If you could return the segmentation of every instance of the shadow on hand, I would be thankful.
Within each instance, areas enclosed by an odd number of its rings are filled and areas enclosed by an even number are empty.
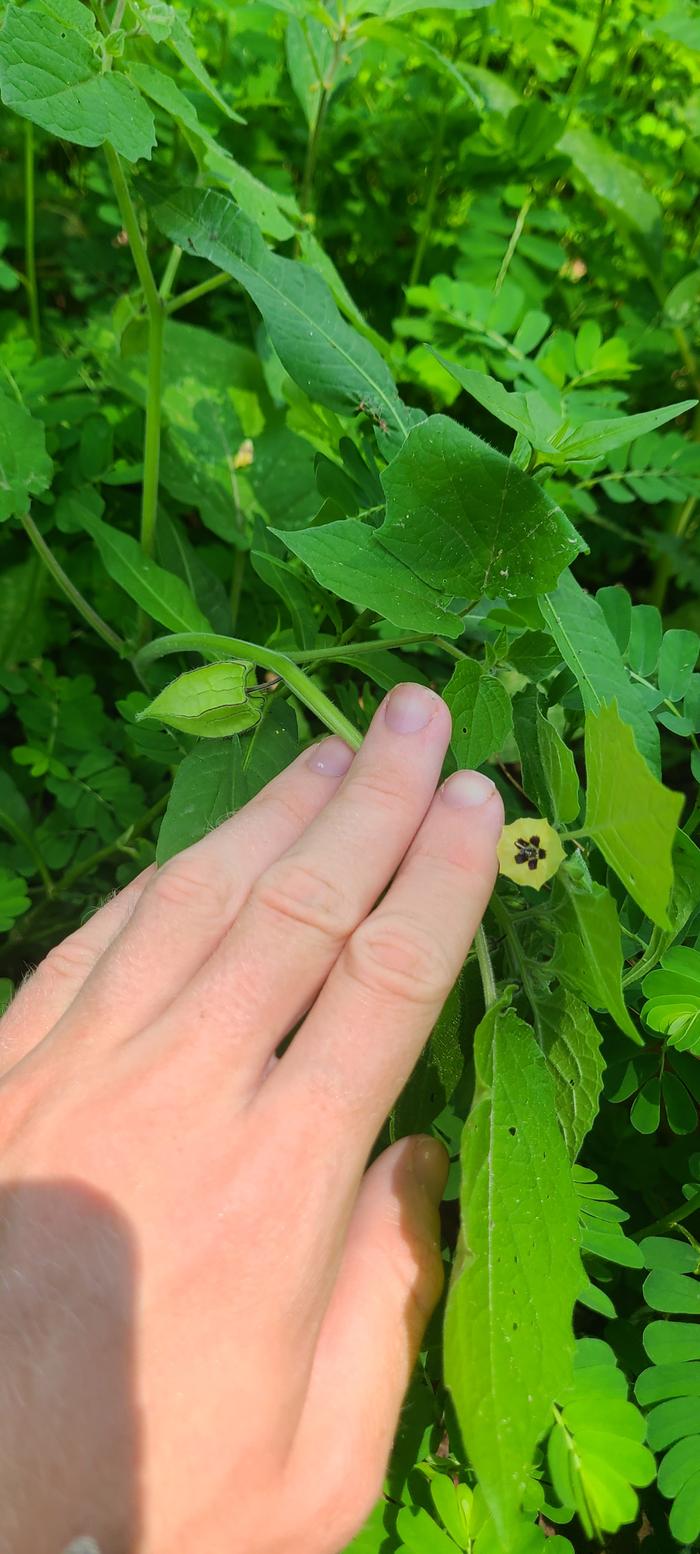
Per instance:
[[[7,1183],[0,1193],[0,1554],[61,1554],[75,1539],[98,1554],[135,1554],[140,1542],[139,1485],[140,1436],[134,1332],[138,1255],[130,1223],[109,1200],[76,1180]]]

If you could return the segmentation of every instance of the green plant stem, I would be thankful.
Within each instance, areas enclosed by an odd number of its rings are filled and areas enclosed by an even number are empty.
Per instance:
[[[289,651],[286,656],[297,664],[336,660],[343,661],[348,658],[348,647],[353,656],[372,652],[396,650],[423,644],[438,647],[458,661],[469,656],[451,642],[431,634],[421,633],[409,633],[402,637],[391,639],[378,638],[374,640],[357,643],[353,642],[328,648],[309,649],[301,652]]]
[[[123,658],[126,654],[126,643],[97,613],[79,591],[61,566],[28,511],[21,518],[21,522],[36,551],[59,587],[95,632]]]
[[[376,612],[370,609],[364,609],[359,613],[355,619],[339,639],[339,645],[343,645],[352,641],[357,633],[371,626],[376,617]]]
[[[340,62],[343,47],[347,37],[347,28],[341,15],[340,24],[335,39],[333,56],[325,79],[319,83],[321,88],[315,117],[309,131],[300,197],[300,208],[305,213],[311,210],[314,182],[322,131]]]
[[[523,233],[527,217],[534,201],[534,197],[531,193],[524,201],[518,213],[499,271],[494,288],[495,295],[500,292],[517,249],[518,244]]]
[[[608,0],[599,0],[598,9],[589,47],[585,54],[579,62],[567,92],[565,122],[566,126],[586,84],[591,66],[599,41],[603,25]]]
[[[109,142],[105,142],[104,151],[123,226],[128,237],[133,260],[143,292],[148,312],[160,312],[160,299],[128,186],[122,167],[120,158]]]
[[[161,420],[161,392],[164,312],[120,159],[112,146],[107,141],[104,148],[108,167],[124,228],[129,239],[132,256],[143,293],[149,320],[147,389],[140,541],[144,555],[153,556],[157,519]]]
[[[633,1239],[638,1241],[647,1236],[661,1232],[667,1229],[671,1229],[688,1219],[696,1212],[700,1210],[700,1188],[684,1204],[635,1233]]]
[[[420,233],[416,245],[408,281],[409,287],[416,285],[420,277],[426,250],[432,229],[433,217],[441,180],[444,144],[446,131],[447,112],[444,106],[434,140],[426,197]]]
[[[37,283],[35,241],[35,171],[34,126],[30,121],[25,121],[24,129],[25,221],[25,253],[26,287],[28,296],[31,332],[38,355],[41,355],[42,345]]]
[[[242,549],[234,549],[230,599],[232,628],[235,629],[239,612],[243,583],[247,564],[248,552]]]
[[[157,521],[160,455],[161,421],[161,398],[164,322],[164,316],[160,304],[155,312],[149,316],[148,363],[143,486],[142,490],[141,545],[144,555],[151,557],[154,553]]]
[[[236,658],[248,661],[277,675],[304,704],[331,732],[340,736],[354,749],[358,749],[362,741],[361,736],[349,721],[303,671],[300,667],[284,654],[240,639],[212,633],[175,633],[165,637],[160,637],[140,649],[135,662],[141,666],[155,659],[177,652],[196,652],[213,661],[224,658]]]
[[[162,302],[166,302],[169,298],[172,290],[172,286],[183,255],[183,250],[177,244],[173,244],[159,287],[159,295]]]
[[[33,836],[21,827],[7,814],[3,813],[0,819],[0,824],[13,838],[17,843],[25,847],[34,861],[42,880],[47,897],[53,896],[55,888],[54,882],[39,848]]]
[[[474,940],[474,947],[479,967],[484,997],[486,1011],[496,1003],[498,997],[493,969],[484,928],[481,924],[476,932]]]
[[[224,272],[220,272],[174,297],[166,303],[165,312],[169,316],[184,307],[215,290],[231,282],[234,278]]]
[[[658,561],[649,595],[649,601],[663,611],[668,587],[673,571],[673,564],[670,556],[662,555]],[[698,499],[695,495],[689,497],[674,513],[668,532],[679,539],[684,536],[694,515]]]

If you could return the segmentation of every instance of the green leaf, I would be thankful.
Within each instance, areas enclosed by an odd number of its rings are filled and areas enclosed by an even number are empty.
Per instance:
[[[31,416],[22,404],[4,394],[0,388],[0,522],[14,515],[21,516],[29,510],[31,496],[44,492],[51,483],[53,464],[46,451],[44,427],[40,421]]]
[[[25,880],[4,867],[0,867],[0,931],[5,932],[12,928],[14,922],[30,908],[31,900],[28,894]]]
[[[188,252],[203,256],[240,282],[262,313],[273,346],[288,373],[312,399],[346,415],[363,409],[380,426],[405,435],[410,423],[388,368],[376,349],[342,319],[326,282],[307,265],[272,254],[254,225],[228,198],[215,190],[177,192],[154,210],[153,217],[160,229]]]
[[[527,596],[550,588],[583,545],[569,521],[539,485],[498,452],[456,422],[438,414],[414,426],[401,449],[381,477],[387,498],[387,517],[377,534],[381,543],[433,588],[465,598],[482,595],[508,598]]]
[[[557,1123],[553,1082],[533,1032],[510,1010],[498,1005],[488,1011],[475,1037],[476,1092],[462,1142],[462,1229],[447,1306],[445,1332],[445,1376],[453,1395],[464,1443],[505,1547],[514,1535],[534,1447],[549,1421],[552,1402],[569,1387],[573,1349],[571,1325],[573,1305],[582,1282],[576,1235],[576,1207],[564,1142]]]
[[[239,790],[242,783],[242,767],[239,741],[235,738],[212,745],[208,740],[196,745],[183,759],[178,767],[158,835],[156,859],[159,866],[179,852],[192,845],[217,826],[240,806]]]
[[[565,661],[576,677],[586,711],[596,712],[614,699],[617,703],[620,715],[633,729],[637,746],[654,772],[659,770],[659,735],[655,724],[629,679],[618,647],[599,604],[581,588],[569,571],[562,576],[555,591],[540,599],[540,608]]]
[[[577,178],[614,217],[621,225],[637,234],[647,249],[655,250],[658,244],[662,214],[660,205],[648,189],[636,168],[622,159],[609,144],[596,136],[589,128],[583,127],[568,128],[559,141],[558,149],[573,160]]]
[[[634,1521],[638,1510],[638,1498],[632,1487],[650,1484],[655,1474],[654,1458],[643,1444],[644,1420],[638,1409],[624,1398],[625,1380],[617,1370],[613,1351],[601,1341],[580,1340],[577,1347],[573,1395],[558,1416],[548,1444],[548,1462],[554,1488],[562,1503],[576,1508],[588,1538],[603,1531],[615,1533],[622,1524]],[[622,1397],[610,1389],[611,1380],[622,1383]]]
[[[334,49],[333,39],[327,27],[308,14],[302,21],[292,17],[287,26],[285,42],[287,62],[290,78],[297,98],[302,108],[309,128],[313,128],[324,100],[324,80],[330,75],[336,85],[332,69]]]
[[[696,632],[684,629],[671,629],[664,634],[658,658],[658,684],[663,696],[675,702],[683,697],[690,684],[700,649],[700,639]]]
[[[553,1078],[558,1119],[571,1160],[575,1160],[583,1142],[597,1116],[605,1066],[601,1052],[601,1036],[584,1003],[568,990],[561,987],[553,992],[549,990],[534,1000],[533,1010],[537,1035]]]
[[[644,677],[651,675],[656,668],[662,641],[663,630],[661,614],[655,606],[642,604],[632,607],[630,633],[627,651],[627,658],[633,670]]]
[[[598,589],[595,597],[603,612],[604,616],[621,654],[626,653],[630,637],[632,617],[632,602],[629,594],[624,587],[617,585]]]
[[[565,400],[557,408],[536,389],[525,393],[508,391],[500,381],[477,369],[466,368],[436,353],[438,359],[460,385],[493,415],[526,439],[546,463],[560,469],[582,461],[595,460],[678,417],[695,406],[697,400],[690,400],[633,415],[622,415],[595,420],[580,421],[571,415]],[[581,541],[578,548],[586,548]]]
[[[398,1514],[396,1528],[397,1534],[402,1540],[405,1548],[412,1554],[454,1554],[455,1546],[452,1540],[436,1523],[423,1508],[416,1506],[403,1506]]]
[[[131,536],[109,526],[75,493],[73,513],[95,541],[108,574],[152,619],[172,631],[208,632],[212,627],[197,605],[185,583],[144,556],[138,543]]]
[[[255,692],[255,671],[250,664],[221,660],[184,673],[168,684],[150,704],[137,715],[137,721],[152,719],[179,730],[199,737],[220,739],[241,732],[257,723],[261,716],[261,696]]]
[[[587,790],[585,829],[633,898],[651,920],[663,928],[669,926],[667,907],[673,881],[672,850],[677,825],[683,805],[683,796],[666,788],[654,777],[640,754],[630,727],[621,720],[615,703],[596,712],[587,711],[585,727]]]
[[[272,530],[306,565],[320,585],[361,609],[370,608],[398,627],[419,632],[436,633],[453,638],[461,634],[463,627],[462,619],[447,609],[448,601],[423,582],[406,566],[391,556],[377,540],[375,532],[356,519],[347,519],[292,533],[281,530]]]
[[[452,731],[451,746],[459,767],[478,768],[501,749],[512,728],[511,702],[506,689],[496,677],[486,671],[472,658],[459,661],[442,695],[452,715]]]
[[[189,72],[202,90],[228,118],[238,123],[245,122],[233,109],[219,91],[198,53],[183,15],[173,9],[172,16],[164,41]]]
[[[59,138],[84,146],[99,146],[107,141],[130,162],[150,157],[155,141],[153,116],[134,86],[114,69],[103,73],[94,16],[79,0],[29,0],[25,5],[8,4],[0,37],[0,95],[5,105]]]
[[[463,1072],[465,1060],[462,1045],[464,1014],[461,990],[459,982],[452,990],[413,1072],[394,1108],[391,1118],[391,1138],[399,1138],[410,1134],[430,1132],[433,1123],[453,1094]]]
[[[623,1032],[640,1045],[641,1041],[625,1005],[622,989],[623,963],[620,926],[615,902],[607,890],[592,880],[583,858],[577,854],[559,870],[553,889],[552,912],[557,931],[554,954],[549,967],[563,983],[594,1008],[607,1010]]]
[[[536,807],[552,823],[570,823],[577,817],[580,808],[578,775],[573,755],[541,708],[536,688],[530,685],[513,699],[512,707],[516,740],[521,760],[522,780],[525,791]]]

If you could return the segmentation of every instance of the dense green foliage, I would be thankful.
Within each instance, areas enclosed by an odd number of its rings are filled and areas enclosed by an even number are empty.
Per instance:
[[[700,256],[694,222],[700,169],[700,8],[695,0],[447,0],[272,0],[268,2],[15,0],[0,7],[3,203],[0,233],[0,518],[6,520],[0,596],[0,694],[7,752],[0,773],[0,918],[6,931],[4,998],[26,967],[149,861],[167,859],[246,801],[325,725],[357,742],[385,689],[409,677],[443,690],[455,721],[450,763],[485,767],[506,799],[500,878],[480,942],[380,1140],[434,1128],[453,1153],[443,1231],[451,1278],[408,1398],[383,1501],[353,1545],[354,1554],[503,1554],[691,1546],[700,1533],[700,1247],[691,1232],[700,1202],[700,954],[698,598]]]

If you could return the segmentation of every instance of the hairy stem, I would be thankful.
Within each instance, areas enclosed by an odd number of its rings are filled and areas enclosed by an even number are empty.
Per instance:
[[[40,532],[31,516],[28,512],[21,516],[21,522],[39,556],[62,591],[96,633],[121,656],[125,656],[126,646],[124,641],[97,613],[79,591],[61,566],[53,552]]]
[[[498,997],[494,973],[485,932],[482,924],[475,933],[474,947],[480,971],[486,1011],[494,1005]]]
[[[161,420],[161,391],[164,313],[162,301],[157,288],[120,158],[108,141],[104,147],[108,166],[124,229],[128,236],[132,255],[145,300],[149,323],[148,336],[148,367],[141,520],[141,547],[146,557],[154,553],[157,518]]]
[[[31,334],[39,356],[42,346],[36,270],[35,235],[35,170],[34,127],[31,122],[25,121],[24,131],[25,215],[25,265]]]

